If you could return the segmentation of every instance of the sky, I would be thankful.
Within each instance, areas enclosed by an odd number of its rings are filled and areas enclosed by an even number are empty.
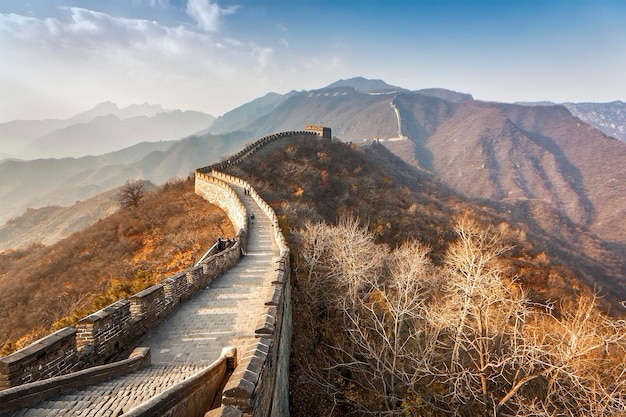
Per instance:
[[[68,118],[107,100],[122,106],[145,103],[160,104],[166,108],[203,111],[218,116],[269,92],[283,93],[321,88],[337,80],[360,76],[377,79],[412,90],[440,87],[472,94],[476,99],[494,101],[606,102],[626,99],[626,0],[419,0],[407,1],[381,0],[0,0],[0,123],[16,119]]]

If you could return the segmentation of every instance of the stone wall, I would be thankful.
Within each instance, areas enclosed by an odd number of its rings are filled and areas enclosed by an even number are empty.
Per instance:
[[[63,328],[10,355],[0,358],[0,389],[5,389],[15,386],[51,377],[72,371],[78,362],[78,356],[76,336],[76,328]]]
[[[254,154],[264,146],[269,143],[285,138],[295,136],[304,136],[319,137],[318,133],[311,131],[303,130],[305,131],[290,131],[277,133],[270,135],[264,137],[247,146],[237,153],[226,158],[221,162],[212,165],[197,169],[195,173],[209,173],[215,170],[221,170],[237,164],[238,163]]]
[[[134,350],[127,359],[110,364],[93,367],[72,373],[18,386],[0,391],[0,415],[5,415],[4,413],[18,408],[27,407],[56,395],[62,394],[85,385],[97,383],[118,376],[133,372],[142,367],[150,364],[151,359],[150,348],[142,347]]]
[[[281,132],[262,138],[221,163],[196,170],[196,193],[224,210],[238,231],[237,244],[209,258],[204,262],[186,271],[167,278],[160,283],[124,300],[119,301],[81,320],[76,329],[65,328],[19,351],[0,359],[0,389],[10,387],[41,378],[62,374],[83,366],[108,360],[154,326],[178,304],[191,296],[236,262],[246,249],[248,224],[247,210],[234,191],[224,180],[232,181],[250,189],[250,194],[271,220],[274,235],[281,254],[271,298],[265,301],[266,310],[260,318],[255,332],[256,341],[248,351],[240,353],[241,359],[223,390],[222,407],[206,414],[212,416],[289,416],[289,395],[288,378],[292,331],[292,319],[289,250],[274,211],[246,181],[217,171],[247,158],[267,144],[283,138],[299,135],[318,135],[312,131]],[[165,415],[170,416],[196,415],[214,393],[216,381],[221,380],[223,365],[219,364],[196,375],[129,413],[133,416]],[[48,370],[36,375],[31,371],[35,368]]]

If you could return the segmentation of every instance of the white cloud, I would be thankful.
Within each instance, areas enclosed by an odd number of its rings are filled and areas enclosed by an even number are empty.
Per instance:
[[[147,5],[154,8],[165,8],[169,6],[169,0],[132,0],[132,5],[135,7],[140,7],[146,5]]]
[[[256,56],[257,63],[259,67],[264,68],[268,66],[272,57],[274,53],[274,49],[269,47],[257,47],[253,50]]]
[[[233,13],[237,10],[238,6],[232,6],[225,9],[221,8],[217,3],[210,0],[188,0],[186,11],[188,15],[194,19],[202,30],[210,32],[217,32],[220,28],[222,16]]]
[[[13,94],[0,96],[0,122],[17,118],[60,117],[58,112],[72,108],[76,111],[84,110],[97,102],[112,100],[121,105],[148,101],[162,104],[166,107],[193,108],[217,114],[255,96],[263,94],[273,87],[253,81],[249,71],[254,70],[257,77],[262,77],[274,58],[274,48],[199,30],[182,24],[170,26],[151,20],[122,17],[77,7],[59,8],[56,17],[37,18],[15,14],[0,14],[0,91],[19,91],[19,99]],[[44,108],[51,110],[48,114],[43,113]]]

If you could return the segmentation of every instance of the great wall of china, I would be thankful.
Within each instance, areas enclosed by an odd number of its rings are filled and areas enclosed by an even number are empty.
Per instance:
[[[318,129],[284,132],[263,137],[222,162],[196,170],[195,192],[225,211],[238,232],[235,244],[194,266],[126,299],[118,301],[80,320],[76,326],[59,330],[10,355],[0,358],[0,416],[47,416],[60,415],[119,416],[288,416],[288,373],[291,333],[291,308],[289,251],[274,211],[245,180],[220,172],[252,155],[268,143],[295,136],[330,138],[330,129]],[[126,359],[116,360],[122,353],[132,350]]]

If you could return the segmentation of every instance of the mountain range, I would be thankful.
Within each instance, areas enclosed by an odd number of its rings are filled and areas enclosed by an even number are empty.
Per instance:
[[[551,236],[549,241],[572,247],[589,258],[585,263],[594,266],[604,276],[626,276],[626,162],[626,143],[604,133],[596,126],[575,115],[569,104],[535,103],[512,104],[477,101],[469,94],[437,88],[413,91],[360,77],[338,81],[324,88],[280,94],[271,93],[224,114],[192,136],[174,141],[140,143],[125,149],[98,156],[27,161],[8,160],[0,163],[0,222],[19,215],[27,208],[71,204],[120,185],[130,178],[143,178],[158,185],[173,177],[189,175],[194,169],[217,161],[253,140],[278,131],[299,130],[312,123],[331,127],[334,137],[345,142],[380,143],[418,170],[434,177],[441,184],[480,204],[500,205],[511,221],[518,222],[521,228],[538,229]],[[614,283],[620,290],[625,284],[619,280]],[[596,116],[603,106],[599,104],[595,111]]]
[[[144,141],[156,142],[166,140],[177,140],[207,128],[215,118],[207,114],[193,111],[165,110],[159,105],[144,104],[140,105],[132,105],[122,108],[111,102],[104,102],[87,111],[65,120],[18,120],[0,124],[0,157],[26,159],[80,157],[88,155],[96,155],[120,150]]]

